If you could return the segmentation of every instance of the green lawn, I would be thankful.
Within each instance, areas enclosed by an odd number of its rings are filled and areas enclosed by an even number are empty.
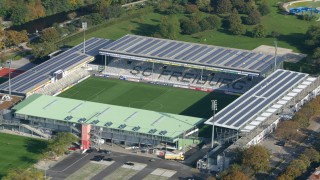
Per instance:
[[[212,115],[211,108],[211,100],[215,99],[218,100],[219,106],[218,108],[221,109],[231,102],[236,99],[237,96],[226,95],[221,93],[210,93],[198,91],[150,84],[131,82],[113,79],[108,79],[96,77],[91,77],[72,88],[60,94],[59,96],[70,98],[90,101],[136,108],[179,114],[198,117],[207,118]]]
[[[25,168],[29,167],[37,162],[41,153],[42,150],[46,148],[47,144],[46,141],[14,135],[0,133],[0,180],[2,176],[3,177],[10,168],[16,168],[18,167]]]
[[[278,46],[281,47],[290,48],[297,52],[308,52],[308,49],[304,45],[304,34],[310,25],[316,23],[320,23],[315,21],[307,21],[299,20],[296,16],[290,15],[282,15],[279,11],[277,6],[278,0],[269,0],[268,2],[271,8],[271,13],[262,18],[262,23],[266,28],[269,33],[275,31],[281,34],[278,39]],[[270,37],[264,38],[251,38],[250,35],[237,36],[231,35],[223,29],[216,30],[207,31],[191,35],[179,35],[178,40],[201,43],[236,48],[247,49],[251,50],[263,44],[268,45],[274,45],[274,38]],[[160,21],[161,14],[155,13],[151,13],[139,18],[120,22],[87,34],[87,38],[93,37],[97,37],[113,39],[115,40],[127,34],[135,34],[148,36],[152,36],[158,29],[158,25]],[[83,39],[80,36],[67,44],[73,46],[80,43]],[[249,31],[255,26],[247,26]],[[182,14],[177,16],[183,16]]]

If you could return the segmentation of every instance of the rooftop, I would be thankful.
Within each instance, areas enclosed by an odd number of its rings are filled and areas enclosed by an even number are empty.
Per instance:
[[[129,59],[133,57],[138,60],[158,60],[168,62],[177,62],[181,64],[187,64],[185,63],[201,66],[207,69],[231,71],[237,71],[237,73],[245,72],[262,74],[272,68],[274,63],[274,55],[265,53],[236,49],[200,44],[163,39],[133,35],[127,35],[115,41],[100,49],[100,54],[106,54],[117,57],[119,54],[125,56]],[[278,57],[278,62],[282,61],[282,57]]]
[[[179,115],[159,112],[138,109],[98,103],[71,99],[51,96],[36,94],[34,94],[13,108],[16,112],[14,113],[18,114],[38,117],[78,123],[92,124],[98,126],[141,133],[150,134],[172,138],[174,138],[191,129],[195,126],[204,121],[204,119],[200,118]]]
[[[247,132],[252,130],[264,121],[274,113],[276,112],[290,100],[294,98],[297,94],[303,90],[314,81],[316,80],[316,78],[308,77],[308,74],[284,70],[279,69],[244,94],[236,100],[220,111],[216,115],[213,122],[213,118],[209,119],[206,123],[211,125],[214,121],[214,126],[218,126]]]
[[[21,94],[26,94],[36,88],[46,83],[50,82],[53,73],[59,70],[68,70],[81,64],[85,62],[93,60],[93,56],[97,55],[100,48],[106,45],[112,41],[98,38],[92,38],[86,41],[86,54],[83,53],[83,43],[68,50],[48,60],[41,64],[36,66],[21,74],[11,79],[11,88],[12,92],[15,92]],[[7,92],[9,91],[9,85],[8,81],[0,85],[0,90]]]

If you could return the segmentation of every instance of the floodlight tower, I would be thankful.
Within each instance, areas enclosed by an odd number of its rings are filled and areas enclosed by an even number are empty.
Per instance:
[[[87,22],[82,22],[82,28],[84,33],[84,37],[83,48],[83,53],[85,53],[85,32],[87,29]]]
[[[278,47],[276,39],[274,42],[275,48],[274,62],[274,71],[276,71],[277,63],[277,51]]]
[[[211,108],[213,112],[213,115],[212,120],[213,118],[212,123],[212,135],[211,148],[213,148],[214,142],[214,126],[215,114],[217,110],[217,100],[211,100]]]

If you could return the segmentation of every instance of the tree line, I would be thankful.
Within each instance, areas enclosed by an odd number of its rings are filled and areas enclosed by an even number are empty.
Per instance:
[[[0,3],[0,16],[7,20],[12,21],[14,25],[18,25],[43,17],[52,15],[63,12],[67,12],[72,11],[85,6],[92,5],[96,5],[102,8],[111,4],[121,4],[130,3],[136,0],[57,0],[16,0],[2,0]]]

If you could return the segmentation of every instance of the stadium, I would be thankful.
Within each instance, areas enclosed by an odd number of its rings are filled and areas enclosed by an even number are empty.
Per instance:
[[[92,38],[64,52],[0,85],[0,93],[24,98],[9,110],[2,110],[5,119],[0,122],[1,128],[37,135],[49,139],[55,132],[64,131],[69,131],[81,137],[83,151],[91,147],[98,147],[101,142],[107,141],[112,143],[149,148],[168,146],[178,151],[184,152],[187,146],[206,140],[202,137],[209,137],[212,144],[212,150],[208,155],[209,163],[198,162],[198,167],[219,171],[229,166],[234,149],[259,143],[267,135],[273,131],[280,119],[291,116],[305,103],[319,94],[320,79],[306,74],[279,69],[283,66],[284,57],[264,53],[200,44],[133,35],[127,35],[115,41],[97,38]],[[219,113],[213,115],[212,100],[218,100]],[[204,123],[212,127],[212,132],[201,129]],[[229,145],[222,149],[225,144]]]

